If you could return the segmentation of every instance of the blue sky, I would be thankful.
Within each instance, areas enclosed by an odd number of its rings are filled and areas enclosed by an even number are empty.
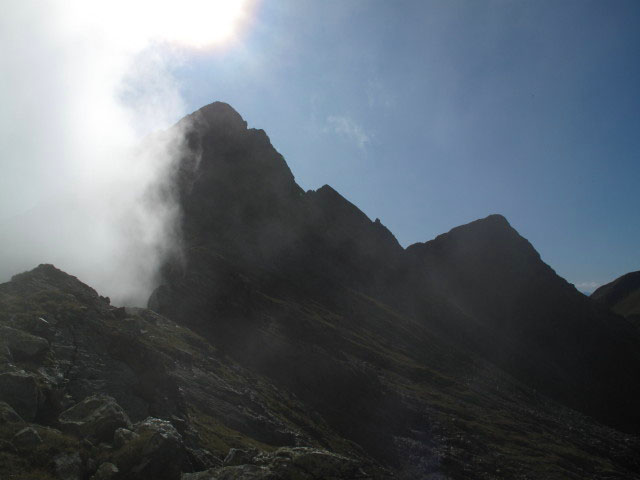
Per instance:
[[[174,72],[189,110],[218,99],[235,107],[253,127],[265,129],[304,189],[315,189],[328,182],[372,218],[379,217],[404,245],[425,241],[456,226],[493,213],[502,213],[557,272],[584,290],[640,267],[640,223],[638,193],[640,182],[640,3],[620,1],[327,1],[319,2],[294,0],[259,3],[253,22],[241,42],[228,50],[190,54]]]
[[[174,3],[149,0],[8,0],[0,17],[0,163],[0,282],[41,262],[54,263],[123,303],[143,304],[153,287],[162,252],[172,247],[173,205],[149,205],[142,193],[161,184],[175,155],[166,146],[149,156],[135,153],[142,137],[217,99],[231,104],[253,127],[265,129],[305,190],[330,184],[372,218],[380,218],[405,246],[430,239],[456,226],[499,212],[534,246],[549,265],[584,292],[640,267],[640,219],[637,211],[640,176],[640,1],[570,0],[242,0],[254,6],[233,40],[224,41],[239,17],[238,0],[183,0]],[[203,48],[202,39],[219,42]]]

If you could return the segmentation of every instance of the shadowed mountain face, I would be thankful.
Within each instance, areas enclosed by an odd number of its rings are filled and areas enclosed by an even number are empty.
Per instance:
[[[523,389],[526,404],[535,411],[540,405],[539,394],[625,431],[639,431],[640,416],[634,402],[640,392],[640,338],[631,327],[575,290],[541,261],[537,251],[498,215],[453,230],[430,242],[403,249],[379,220],[374,222],[329,186],[307,192],[301,191],[283,158],[277,153],[262,130],[252,130],[230,106],[215,102],[186,118],[188,153],[179,164],[175,183],[182,210],[183,258],[168,261],[163,268],[163,283],[151,296],[149,307],[198,332],[241,365],[266,376],[319,413],[331,427],[381,462],[407,472],[435,472],[423,461],[438,435],[432,430],[448,409],[456,416],[491,428],[481,418],[503,402],[490,392],[477,410],[469,404],[479,399],[472,386],[494,384],[497,390]],[[454,458],[449,466],[437,465],[452,474],[470,467],[462,458]]]
[[[176,166],[174,184],[182,212],[182,256],[165,261],[162,283],[149,299],[149,309],[116,308],[87,285],[47,264],[0,284],[0,477],[201,480],[238,478],[269,479],[491,479],[640,478],[640,422],[635,400],[640,392],[640,342],[636,328],[601,304],[583,296],[545,265],[531,245],[497,214],[455,229],[431,241],[404,249],[379,221],[373,221],[329,186],[304,193],[264,132],[251,129],[230,106],[216,102],[181,120],[188,151]]]
[[[412,245],[407,251],[423,264],[430,286],[441,293],[468,315],[463,325],[451,324],[447,327],[453,335],[465,332],[470,346],[485,357],[528,384],[544,391],[553,397],[623,430],[637,431],[640,426],[640,417],[633,413],[635,400],[640,392],[639,372],[640,354],[637,330],[618,317],[609,313],[580,293],[541,261],[535,249],[510,226],[502,216],[493,216],[456,228],[427,243]]]
[[[614,312],[625,317],[633,322],[640,327],[640,271],[635,271],[624,275],[610,283],[599,287],[591,296],[592,299],[600,303],[610,309]]]

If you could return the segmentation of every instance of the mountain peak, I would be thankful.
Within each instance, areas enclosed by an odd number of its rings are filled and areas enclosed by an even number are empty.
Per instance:
[[[204,122],[206,127],[213,128],[223,126],[226,128],[233,127],[243,129],[247,129],[247,123],[235,109],[225,102],[216,101],[203,107],[186,117],[199,123]]]
[[[99,297],[94,289],[83,283],[75,277],[70,275],[50,264],[40,264],[39,266],[31,270],[13,276],[11,282],[26,290],[58,288],[69,292],[73,292],[74,295],[79,295],[93,297]]]
[[[491,214],[486,217],[482,219],[477,220],[477,222],[489,223],[498,226],[502,226],[511,227],[511,226],[507,219],[501,214]]]
[[[504,230],[515,231],[506,218],[500,214],[491,214],[486,217],[472,221],[466,224],[453,228],[449,233],[460,231],[487,231],[485,232]]]
[[[481,253],[484,255],[489,252],[500,255],[507,251],[519,255],[524,254],[539,260],[539,255],[530,243],[514,229],[503,215],[493,214],[484,218],[476,220],[466,224],[452,228],[449,232],[439,235],[432,240],[421,243],[417,243],[408,247],[408,251],[425,251],[429,250],[435,253],[439,252],[443,249],[450,250],[454,249],[462,253],[463,251],[473,255]]]

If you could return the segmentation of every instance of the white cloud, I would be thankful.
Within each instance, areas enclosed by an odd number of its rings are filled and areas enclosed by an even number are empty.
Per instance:
[[[0,282],[41,263],[52,263],[96,288],[101,294],[110,296],[118,303],[144,304],[155,284],[157,268],[164,254],[175,248],[176,207],[166,181],[181,144],[181,136],[152,135],[141,144],[142,137],[169,125],[186,113],[180,89],[170,72],[189,46],[226,40],[244,2],[231,3],[223,0],[189,0],[188,5],[180,2],[71,0],[22,0],[5,2],[0,17],[0,62],[4,71],[0,78]],[[194,32],[194,24],[203,28]]]
[[[355,122],[354,120],[347,116],[336,116],[332,115],[327,117],[327,130],[331,131],[352,141],[356,144],[358,148],[364,150],[366,144],[370,143],[371,138],[364,129],[364,128]]]

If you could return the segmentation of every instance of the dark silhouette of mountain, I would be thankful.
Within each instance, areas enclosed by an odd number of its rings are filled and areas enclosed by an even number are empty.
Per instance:
[[[600,287],[592,293],[591,298],[604,305],[616,313],[623,316],[640,326],[640,270],[623,275],[612,282]]]
[[[542,390],[558,400],[623,430],[636,432],[640,426],[639,417],[632,413],[634,401],[639,392],[639,356],[637,331],[619,318],[606,312],[579,292],[544,263],[529,242],[518,234],[501,215],[494,215],[454,229],[427,243],[414,245],[407,250],[422,262],[432,288],[441,292],[467,314],[462,325],[447,325],[454,336],[466,331],[468,345],[483,356],[529,385]]]
[[[458,228],[431,241],[404,249],[378,220],[373,221],[328,185],[307,193],[298,186],[290,169],[262,130],[254,130],[227,104],[214,102],[182,120],[176,128],[186,132],[185,152],[176,167],[173,186],[181,209],[182,253],[162,266],[162,282],[149,299],[149,309],[118,309],[78,280],[46,264],[0,285],[0,328],[5,333],[0,360],[0,477],[17,473],[45,478],[151,478],[192,480],[226,478],[284,479],[357,478],[445,479],[506,478],[640,478],[640,418],[634,402],[640,392],[640,338],[628,322],[583,295],[556,274],[502,216],[494,215]]]
[[[303,193],[287,166],[262,130],[248,129],[241,117],[227,104],[214,103],[186,118],[190,151],[181,161],[176,186],[183,211],[184,259],[165,264],[163,285],[151,296],[150,307],[202,334],[244,366],[261,372],[317,409],[331,426],[381,461],[398,466],[406,460],[393,444],[395,437],[405,435],[417,425],[429,425],[407,404],[396,383],[384,384],[378,369],[398,367],[386,352],[401,352],[410,363],[455,378],[479,357],[545,395],[625,431],[638,431],[640,418],[633,400],[640,392],[640,339],[635,331],[588,300],[542,262],[532,246],[512,229],[503,217],[493,216],[457,229],[430,242],[403,249],[380,221],[372,221],[329,186]]]

